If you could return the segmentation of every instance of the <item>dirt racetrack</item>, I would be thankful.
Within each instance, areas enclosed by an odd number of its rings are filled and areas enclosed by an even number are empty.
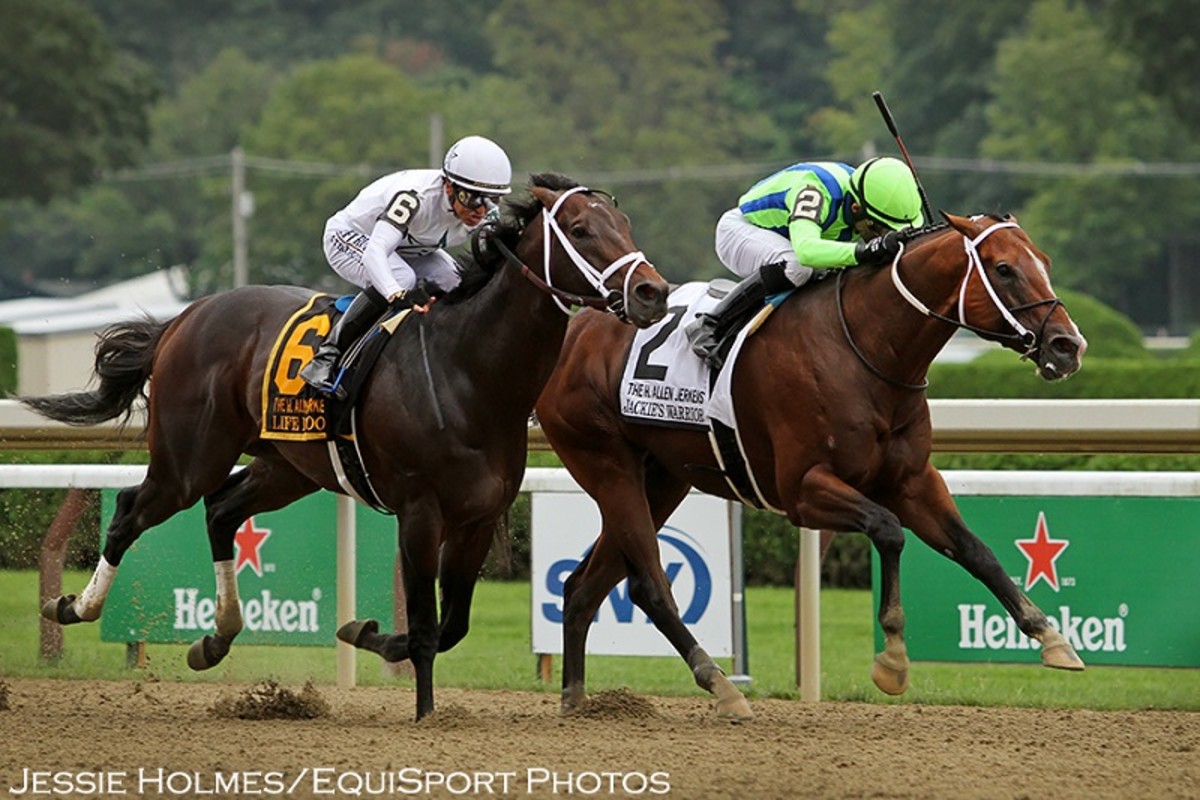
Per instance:
[[[733,725],[713,719],[703,698],[646,698],[624,691],[599,694],[584,717],[561,718],[555,695],[438,689],[438,714],[415,725],[413,692],[393,688],[315,689],[329,711],[317,719],[244,719],[219,715],[254,693],[256,686],[4,679],[0,687],[0,793],[30,789],[24,796],[292,797],[415,796],[460,797],[882,798],[1200,798],[1200,714],[980,708],[757,700],[755,722]]]

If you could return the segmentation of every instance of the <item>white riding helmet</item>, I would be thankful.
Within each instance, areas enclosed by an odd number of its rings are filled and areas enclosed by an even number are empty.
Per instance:
[[[461,139],[451,146],[445,156],[442,170],[444,177],[459,187],[486,195],[496,196],[510,194],[512,170],[507,154],[496,143],[484,137],[472,135]]]

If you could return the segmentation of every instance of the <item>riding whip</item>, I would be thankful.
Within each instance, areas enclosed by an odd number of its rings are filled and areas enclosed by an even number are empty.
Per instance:
[[[922,206],[924,221],[926,225],[931,224],[931,212],[926,193],[907,150],[900,136],[893,117],[881,92],[875,91],[872,96],[890,132],[896,141],[906,162],[913,174],[918,190]]]

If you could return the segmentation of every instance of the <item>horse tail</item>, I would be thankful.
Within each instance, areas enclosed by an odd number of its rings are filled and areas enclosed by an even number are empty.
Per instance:
[[[95,390],[46,396],[17,398],[20,403],[47,418],[73,425],[86,426],[110,420],[122,415],[128,421],[134,403],[139,397],[146,398],[145,385],[151,373],[153,359],[159,342],[170,323],[147,318],[111,325],[103,331],[96,346],[94,372],[99,384]]]

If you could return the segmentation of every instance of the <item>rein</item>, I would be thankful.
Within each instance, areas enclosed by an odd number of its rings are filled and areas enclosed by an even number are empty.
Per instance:
[[[974,333],[988,340],[1001,342],[1008,341],[1021,344],[1026,348],[1020,358],[1026,359],[1036,352],[1040,347],[1045,326],[1056,308],[1063,304],[1059,298],[1053,297],[1010,308],[1004,305],[988,278],[978,251],[978,245],[996,230],[1007,228],[1020,228],[1015,222],[1002,221],[991,225],[973,239],[963,236],[968,265],[958,292],[958,320],[928,309],[905,285],[899,275],[899,265],[904,249],[903,242],[891,266],[892,281],[897,290],[906,301],[923,314]],[[967,322],[965,318],[965,295],[973,271],[978,275],[995,307],[1014,330],[1012,334],[980,328]],[[1036,333],[1024,327],[1014,316],[1014,312],[1019,312],[1047,304],[1051,305],[1040,324]]]
[[[928,379],[924,379],[920,384],[910,384],[891,377],[884,373],[870,361],[855,343],[847,322],[842,297],[843,280],[846,270],[844,269],[839,271],[836,282],[836,299],[842,331],[853,352],[870,372],[887,383],[900,388],[911,391],[922,391],[928,388],[929,384]]]
[[[929,309],[904,283],[899,274],[899,267],[905,248],[903,240],[890,268],[892,282],[903,299],[924,315],[972,332],[985,339],[999,342],[1008,341],[1019,343],[1026,348],[1020,357],[1025,360],[1040,349],[1046,324],[1056,308],[1063,304],[1059,298],[1053,297],[1010,308],[1004,305],[988,278],[977,248],[986,238],[999,229],[1020,227],[1014,222],[1001,221],[989,226],[973,239],[963,236],[964,246],[967,257],[967,268],[957,293],[958,320]],[[973,272],[978,275],[991,300],[1004,319],[1013,328],[1014,334],[980,328],[967,322],[965,303],[966,290]],[[840,270],[836,285],[836,300],[843,333],[853,352],[870,372],[891,385],[910,391],[924,391],[929,385],[927,378],[918,384],[910,384],[887,375],[872,363],[856,344],[849,328],[842,299],[843,278],[846,270]],[[1051,306],[1043,317],[1036,333],[1025,328],[1013,314],[1047,304]]]
[[[564,201],[574,193],[599,191],[580,186],[563,191],[550,209],[543,208],[543,277],[534,272],[506,245],[498,240],[489,243],[497,248],[506,261],[515,267],[540,290],[549,295],[563,312],[571,316],[570,306],[582,306],[610,311],[625,321],[630,280],[640,265],[649,263],[642,251],[632,251],[616,259],[602,270],[598,270],[579,254],[556,221],[557,214]],[[551,267],[552,233],[582,276],[593,286],[598,296],[584,296],[555,287],[552,282]],[[605,281],[620,269],[632,265],[626,272],[622,291],[606,290]]]

